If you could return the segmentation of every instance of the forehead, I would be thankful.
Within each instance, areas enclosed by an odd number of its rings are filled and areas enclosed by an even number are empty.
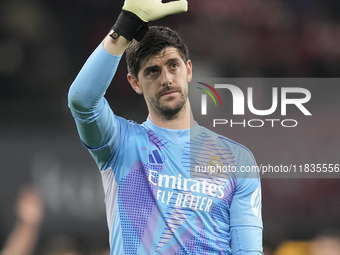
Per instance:
[[[143,69],[149,66],[160,65],[163,63],[164,63],[169,59],[174,59],[178,58],[178,59],[182,60],[182,58],[178,50],[174,47],[166,47],[160,53],[151,56],[147,59],[142,60],[140,65],[141,69]]]

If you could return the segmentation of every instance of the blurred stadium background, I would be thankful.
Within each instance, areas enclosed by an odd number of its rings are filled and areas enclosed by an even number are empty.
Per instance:
[[[2,0],[0,4],[0,144],[0,244],[3,244],[15,221],[13,209],[18,192],[24,184],[29,183],[37,187],[45,202],[46,216],[42,227],[40,241],[36,252],[41,255],[45,243],[54,236],[65,235],[71,236],[87,248],[108,246],[108,236],[100,175],[93,161],[79,140],[72,117],[67,106],[67,94],[70,85],[87,58],[109,30],[120,12],[123,1],[55,0]],[[188,44],[195,73],[203,77],[293,77],[338,78],[340,74],[340,2],[335,0],[189,0],[189,13],[167,17],[151,24],[168,26],[178,31]],[[340,179],[262,179],[264,240],[274,246],[286,240],[310,240],[322,229],[329,226],[340,227]],[[308,144],[309,150],[300,152],[308,159],[316,158],[327,163],[327,154],[340,155],[339,144],[339,114],[340,104],[337,99],[340,92],[340,87],[324,92],[320,86],[320,92],[324,101],[318,103],[325,113],[320,121],[314,119],[308,130],[312,134],[299,142]],[[115,86],[111,86],[107,94],[108,99],[117,114],[141,123],[145,120],[147,112],[143,99],[131,89],[126,80],[126,68],[124,59],[114,79]],[[250,148],[256,157],[276,148],[263,146],[263,151],[253,150],[251,135],[243,142],[241,133],[236,131],[230,138],[241,142]],[[286,142],[289,137],[277,141]]]

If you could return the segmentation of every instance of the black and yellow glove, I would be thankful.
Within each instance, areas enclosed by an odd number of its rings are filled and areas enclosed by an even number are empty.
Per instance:
[[[174,1],[166,3],[162,3],[161,0],[125,0],[123,8],[121,13],[112,29],[114,32],[110,36],[115,39],[121,35],[130,41],[134,38],[138,41],[140,41],[148,30],[147,22],[152,21],[159,19],[168,15],[179,13],[187,11],[188,7],[187,0],[182,0]]]

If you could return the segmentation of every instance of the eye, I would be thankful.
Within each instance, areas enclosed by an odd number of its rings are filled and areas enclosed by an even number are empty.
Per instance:
[[[151,68],[149,68],[144,72],[146,77],[151,77],[151,78],[158,75],[160,71],[160,69],[155,67]]]
[[[170,64],[170,68],[173,70],[177,69],[179,66],[180,65],[176,62],[174,62]]]
[[[158,72],[158,69],[154,68],[156,69],[151,69],[149,72],[149,74],[154,74]]]

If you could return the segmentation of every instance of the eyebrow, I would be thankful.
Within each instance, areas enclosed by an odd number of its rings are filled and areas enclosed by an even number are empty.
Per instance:
[[[148,75],[146,74],[150,73],[148,72],[154,69],[158,69],[156,70],[160,69],[160,66],[158,65],[154,65],[152,66],[146,67],[143,71],[143,75],[146,76]]]
[[[171,58],[166,61],[166,64],[169,64],[173,62],[179,62],[180,60],[180,59],[176,57],[177,58]]]
[[[154,66],[150,66],[146,67],[143,71],[143,74],[146,75],[149,71],[153,69],[157,69],[161,67],[158,65],[152,65]],[[167,65],[174,62],[179,62],[180,60],[180,58],[174,57],[176,58],[171,58],[166,61],[165,64]]]

